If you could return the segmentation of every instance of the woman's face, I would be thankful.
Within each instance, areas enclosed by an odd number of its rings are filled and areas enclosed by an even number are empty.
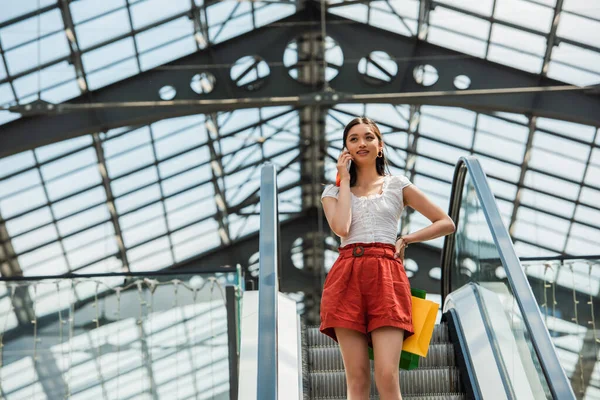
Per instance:
[[[362,124],[358,124],[351,128],[346,139],[346,146],[348,150],[353,157],[354,162],[360,165],[364,165],[374,163],[377,157],[378,152],[382,150],[383,144],[379,140],[377,136],[372,129],[370,125]]]

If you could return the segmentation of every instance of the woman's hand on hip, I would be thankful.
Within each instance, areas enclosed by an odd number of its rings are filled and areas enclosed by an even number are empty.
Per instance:
[[[402,261],[404,261],[405,254],[405,250],[408,245],[407,241],[402,237],[401,237],[396,241],[395,248],[396,250],[394,256],[395,259],[399,259]]]

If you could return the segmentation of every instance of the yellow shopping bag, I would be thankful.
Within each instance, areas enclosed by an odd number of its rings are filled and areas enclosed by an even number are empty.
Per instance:
[[[404,341],[402,351],[414,354],[419,356],[426,357],[428,352],[429,346],[433,332],[438,309],[438,304],[432,301],[412,296],[412,317],[414,334]]]

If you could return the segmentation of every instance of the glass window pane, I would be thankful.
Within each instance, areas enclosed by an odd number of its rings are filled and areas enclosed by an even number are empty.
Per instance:
[[[96,72],[88,74],[88,85],[90,90],[94,90],[124,79],[134,75],[140,72],[135,58],[131,58],[129,59],[114,65],[108,66],[99,70]]]
[[[82,24],[79,24],[75,27],[80,48],[86,49],[94,45],[108,40],[131,31],[128,14],[126,9],[122,8],[96,19],[91,20]]]
[[[82,60],[85,71],[91,73],[117,61],[126,59],[135,56],[135,52],[134,43],[132,38],[126,38],[99,48],[91,52],[87,52],[82,55]]]
[[[0,31],[0,39],[2,42],[2,48],[6,51],[26,42],[34,41],[41,37],[57,31],[62,31],[64,27],[60,11],[56,8],[41,15],[41,17],[33,17],[17,23],[9,25]],[[2,8],[2,12],[5,13],[6,9],[13,7],[5,4]],[[38,32],[38,23],[39,25],[39,35]]]
[[[600,30],[600,22],[591,20],[587,18],[581,17],[568,13],[562,13],[559,25],[557,31],[557,36],[568,38],[578,42],[583,43],[600,48],[600,35],[597,34]]]
[[[149,49],[156,47],[168,42],[187,36],[193,36],[194,32],[193,22],[188,17],[182,17],[170,22],[163,24],[151,29],[142,32],[136,35],[136,41],[138,46],[138,50],[142,53]],[[140,4],[145,4],[149,2],[145,2]],[[162,9],[158,8],[156,9],[160,11]]]
[[[11,2],[11,6],[3,8],[3,12],[0,15],[0,22],[4,22],[9,20],[34,11],[42,7],[50,6],[56,4],[56,0],[39,0],[39,5],[37,0],[23,0],[16,2]]]
[[[553,18],[553,9],[541,6],[532,2],[517,0],[497,0],[494,17],[500,19],[539,31],[546,33],[549,32]],[[535,15],[535,18],[530,17]]]
[[[7,62],[10,74],[17,74],[26,70],[36,69],[38,65],[47,63],[68,56],[70,52],[65,33],[61,31],[58,33],[7,52],[5,54],[5,58]],[[39,54],[38,51],[38,44],[39,46]]]
[[[84,20],[92,18],[104,13],[124,7],[126,4],[126,0],[105,0],[101,1],[91,0],[78,0],[70,3],[70,8],[74,23],[77,24]]]

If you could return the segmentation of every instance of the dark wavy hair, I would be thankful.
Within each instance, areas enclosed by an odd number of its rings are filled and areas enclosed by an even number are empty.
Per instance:
[[[346,126],[343,133],[343,147],[346,148],[346,142],[349,131],[356,125],[363,124],[370,126],[373,132],[381,144],[383,141],[381,132],[377,125],[372,119],[362,116],[364,117],[357,117],[351,120]],[[390,173],[388,164],[385,153],[382,149],[382,157],[376,157],[376,167],[377,173],[381,176],[383,176]],[[350,171],[350,186],[355,186],[357,177],[356,168],[353,162],[351,162]]]

